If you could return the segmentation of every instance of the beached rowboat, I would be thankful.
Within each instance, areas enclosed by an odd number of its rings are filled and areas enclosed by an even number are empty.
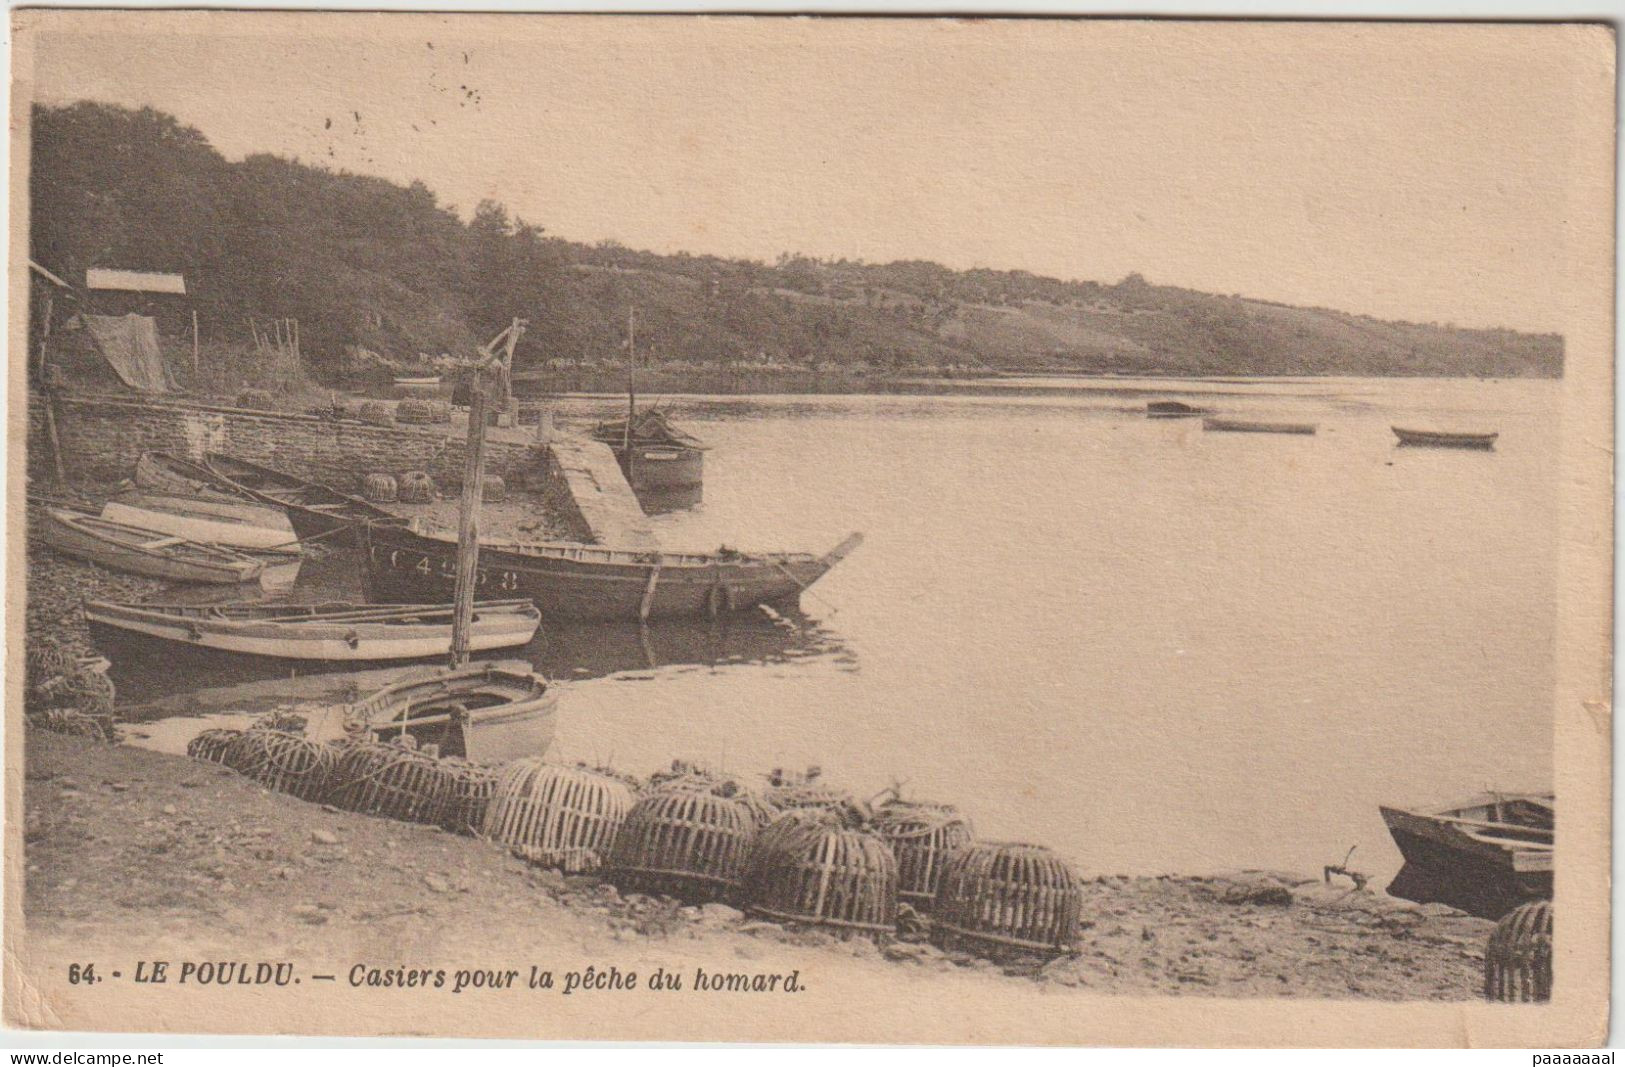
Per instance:
[[[191,540],[233,547],[280,550],[299,554],[295,531],[284,510],[252,501],[200,497],[135,489],[120,493],[108,501],[102,509],[102,518],[119,523],[182,536]]]
[[[750,553],[726,550],[709,553],[679,553],[620,549],[573,543],[480,543],[475,589],[487,594],[531,597],[552,618],[644,621],[652,618],[716,616],[766,603],[794,604],[804,590],[862,543],[862,535],[852,534],[828,553]],[[450,602],[455,586],[457,542],[452,535],[368,522],[358,532],[369,599],[393,602]]]
[[[336,710],[337,714],[310,732],[323,741],[322,731],[387,741],[409,734],[421,745],[435,744],[441,755],[458,755],[478,763],[497,763],[546,753],[556,729],[558,691],[539,673],[492,664],[406,677],[381,689],[366,698]]]
[[[137,470],[139,484],[144,463],[150,480],[156,480],[155,472],[162,472],[162,480],[171,485],[183,479],[208,485],[214,489],[285,510],[299,539],[331,533],[363,521],[406,521],[360,498],[275,469],[219,453],[207,453],[201,463],[163,451],[144,454]]]
[[[1203,419],[1204,431],[1225,432],[1312,435],[1317,432],[1317,425],[1310,423],[1294,423],[1211,417]]]
[[[1473,449],[1486,450],[1493,449],[1499,434],[1495,432],[1485,433],[1467,433],[1405,429],[1393,425],[1392,431],[1398,437],[1400,445]]]
[[[183,537],[109,521],[89,513],[56,506],[34,508],[35,530],[42,541],[57,551],[119,570],[169,580],[224,584],[235,584],[258,580],[267,566],[264,560],[233,549],[191,541]]]
[[[1420,810],[1380,807],[1381,814],[1406,863],[1389,888],[1390,894],[1424,902],[1439,901],[1483,917],[1496,918],[1524,901],[1552,895],[1555,798],[1551,793],[1517,794],[1487,793],[1457,804]]]
[[[271,604],[157,605],[87,601],[83,616],[90,625],[218,652],[300,661],[357,662],[420,659],[448,655],[451,645],[451,610],[448,606],[422,605],[385,606],[340,604],[304,605]],[[528,599],[475,603],[468,645],[475,652],[522,646],[533,638],[540,623],[540,613]]]

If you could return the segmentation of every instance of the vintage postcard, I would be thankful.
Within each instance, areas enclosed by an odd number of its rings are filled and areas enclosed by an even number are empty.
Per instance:
[[[45,1030],[684,1041],[1248,1045],[1597,1045],[1608,1031],[1615,37],[1606,25],[71,11],[13,13],[4,1014],[11,1027]]]

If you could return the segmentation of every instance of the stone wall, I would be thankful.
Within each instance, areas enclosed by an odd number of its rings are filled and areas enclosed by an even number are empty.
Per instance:
[[[364,474],[378,472],[398,475],[411,470],[425,470],[443,487],[460,487],[465,459],[463,430],[378,425],[316,416],[264,412],[169,401],[152,402],[115,397],[59,396],[56,401],[57,430],[68,478],[112,481],[129,477],[142,451],[169,450],[197,459],[206,451],[221,451],[348,491],[356,491]],[[534,443],[487,439],[487,469],[517,488],[541,488],[547,476],[543,449]],[[51,470],[43,397],[33,393],[29,401],[28,464],[36,479]]]

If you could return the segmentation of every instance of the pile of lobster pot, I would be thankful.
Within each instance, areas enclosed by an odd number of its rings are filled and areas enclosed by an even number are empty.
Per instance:
[[[1553,914],[1551,902],[1543,900],[1522,905],[1501,919],[1489,939],[1485,954],[1485,995],[1488,1000],[1504,1002],[1542,1002],[1550,1000],[1553,974],[1552,951]]]

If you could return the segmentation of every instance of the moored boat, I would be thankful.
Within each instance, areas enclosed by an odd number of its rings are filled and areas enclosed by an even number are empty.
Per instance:
[[[1165,400],[1147,402],[1146,411],[1149,418],[1184,418],[1207,414],[1209,409],[1202,408],[1179,401]]]
[[[298,554],[297,537],[284,509],[248,500],[221,499],[135,489],[117,494],[103,506],[102,517],[110,521],[185,537],[191,540],[242,548],[283,550]]]
[[[860,534],[852,534],[824,556],[791,552],[749,553],[725,549],[710,553],[680,553],[624,549],[573,543],[508,543],[481,541],[476,575],[477,593],[530,597],[551,618],[645,621],[652,618],[716,616],[761,604],[790,603],[862,542]],[[391,602],[450,602],[455,586],[457,542],[451,535],[369,522],[358,529],[369,599]]]
[[[1400,445],[1415,446],[1491,450],[1499,436],[1498,432],[1472,433],[1408,429],[1392,425],[1391,430],[1397,437]]]
[[[1317,432],[1318,426],[1312,423],[1297,423],[1212,417],[1203,419],[1204,431],[1222,432],[1312,435]]]
[[[310,733],[319,741],[348,735],[386,741],[409,735],[421,745],[435,744],[440,754],[461,756],[478,763],[495,763],[544,754],[556,731],[558,690],[541,675],[525,669],[489,664],[407,676],[352,704],[335,709],[336,715],[316,718]]]
[[[609,445],[633,489],[638,491],[689,488],[703,484],[703,459],[708,446],[692,435],[672,425],[661,411],[646,411],[632,416],[630,432],[626,418],[598,423],[591,431],[592,439]]]
[[[33,509],[35,531],[42,541],[55,550],[114,569],[168,580],[220,584],[238,584],[260,579],[267,565],[264,560],[234,549],[192,541],[184,537],[112,522],[87,512],[49,505]]]
[[[308,662],[364,662],[419,659],[446,655],[451,650],[451,608],[441,605],[401,605],[385,606],[341,604],[301,605],[278,604],[158,605],[87,601],[82,610],[91,627],[152,638],[212,652]],[[475,603],[468,645],[473,652],[522,646],[532,640],[540,623],[540,611],[527,599]]]
[[[1552,895],[1555,798],[1551,793],[1487,793],[1453,805],[1417,810],[1380,806],[1380,812],[1406,863],[1388,889],[1389,894],[1423,902],[1441,902],[1482,917],[1496,918],[1525,901]]]

